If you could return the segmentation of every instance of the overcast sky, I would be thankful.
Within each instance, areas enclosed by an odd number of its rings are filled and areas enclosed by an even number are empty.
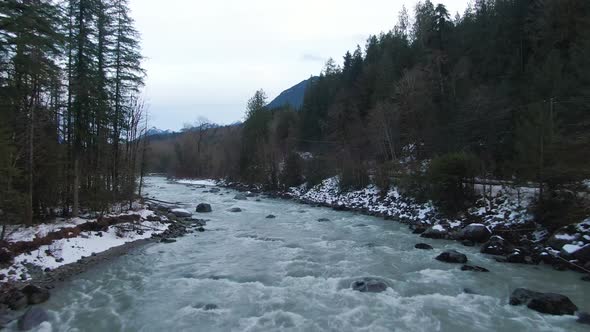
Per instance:
[[[227,124],[242,120],[247,100],[260,88],[266,91],[270,101],[282,91],[311,76],[319,74],[326,60],[331,57],[340,63],[345,51],[354,49],[358,43],[363,48],[368,35],[391,30],[404,3],[412,15],[416,0],[399,1],[389,0],[305,0],[291,1],[269,0],[130,0],[132,15],[142,36],[143,55],[147,58],[144,64],[148,74],[145,91],[145,98],[150,110],[151,125],[164,129],[178,130],[186,123],[192,123],[202,116],[216,123]],[[443,0],[452,16],[458,11],[462,14],[468,0]]]

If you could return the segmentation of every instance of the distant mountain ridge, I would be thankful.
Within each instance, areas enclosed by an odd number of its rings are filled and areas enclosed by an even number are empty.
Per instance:
[[[317,78],[315,77],[311,77],[284,91],[267,105],[267,109],[273,109],[283,107],[288,105],[292,107],[297,110],[301,109],[306,89],[311,82]]]

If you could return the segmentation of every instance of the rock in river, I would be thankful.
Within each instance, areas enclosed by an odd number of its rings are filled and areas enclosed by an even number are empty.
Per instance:
[[[276,217],[276,216],[271,214],[271,215],[266,216],[266,219],[275,219]]]
[[[542,313],[554,315],[573,315],[578,309],[576,305],[566,296],[554,293],[543,293],[521,288],[517,288],[512,294],[510,298],[510,305],[525,305],[531,309]]]
[[[30,330],[40,325],[44,322],[49,321],[49,317],[47,313],[44,309],[37,307],[31,307],[18,321],[18,329],[25,331]]]
[[[445,251],[435,258],[437,260],[449,263],[459,263],[463,264],[467,262],[467,258],[466,255],[454,250],[448,250],[446,251]]]
[[[490,238],[481,248],[481,253],[501,256],[510,254],[515,251],[515,247],[507,241],[501,237],[495,235]]]
[[[196,212],[199,213],[208,213],[212,212],[212,208],[210,204],[204,203],[200,203],[196,208]]]
[[[417,249],[428,250],[432,250],[433,248],[433,247],[427,244],[423,243],[419,243],[415,245],[416,250]]]
[[[448,233],[446,229],[443,226],[439,225],[435,225],[427,229],[421,235],[421,237],[427,238],[440,239],[446,238]]]
[[[234,199],[237,200],[247,200],[247,198],[246,194],[240,193],[236,195],[235,195]]]
[[[477,243],[481,243],[485,242],[489,240],[492,234],[490,230],[486,226],[482,224],[478,224],[474,223],[466,226],[460,232],[458,237],[462,240],[469,240]]]
[[[230,209],[227,211],[235,213],[242,212],[242,209],[238,207],[235,207]]]
[[[481,272],[489,272],[489,270],[485,268],[479,266],[463,265],[461,268],[462,271],[466,271]]]
[[[20,291],[23,293],[27,296],[28,302],[29,305],[33,305],[40,304],[45,302],[50,299],[50,294],[48,290],[43,288],[38,287],[34,285],[27,285]]]
[[[364,292],[370,292],[374,293],[381,292],[385,291],[389,286],[383,281],[379,279],[375,278],[362,278],[362,279],[354,281],[351,286],[352,289],[357,291]]]
[[[186,218],[191,216],[192,214],[188,211],[184,209],[178,208],[170,210],[172,211],[170,212],[177,217],[182,218]]]

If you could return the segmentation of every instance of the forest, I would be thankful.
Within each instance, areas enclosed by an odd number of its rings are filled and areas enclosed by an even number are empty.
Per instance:
[[[115,204],[134,200],[138,192],[143,147],[141,139],[146,127],[147,116],[140,94],[145,74],[142,68],[142,57],[139,43],[140,37],[129,14],[128,0],[2,0],[0,4],[0,217],[3,223],[32,223],[46,220],[59,215],[75,217],[86,211],[105,212]]]
[[[312,185],[339,174],[341,190],[360,188],[372,183],[384,190],[394,184],[418,200],[432,200],[444,211],[454,215],[465,209],[473,198],[472,183],[500,182],[539,188],[536,219],[543,224],[567,224],[589,214],[587,198],[578,195],[590,177],[590,2],[574,0],[475,0],[464,13],[453,15],[442,5],[426,0],[419,3],[411,12],[405,8],[392,21],[393,30],[369,37],[365,45],[345,54],[341,63],[329,59],[320,75],[308,85],[300,111],[286,107],[268,109],[265,91],[260,90],[249,100],[243,124],[222,127],[209,125],[204,119],[175,137],[150,137],[146,160],[149,171],[177,177],[212,177],[263,185],[270,190],[282,190],[305,183]]]

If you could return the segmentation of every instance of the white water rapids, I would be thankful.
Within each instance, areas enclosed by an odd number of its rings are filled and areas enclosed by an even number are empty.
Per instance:
[[[52,331],[400,331],[587,331],[587,326],[575,322],[576,317],[542,315],[523,306],[509,306],[508,301],[511,292],[518,287],[567,295],[582,310],[590,310],[590,283],[581,281],[581,275],[573,272],[559,272],[545,266],[530,266],[499,263],[473,249],[451,241],[422,239],[410,232],[405,225],[359,214],[307,206],[288,201],[270,199],[239,201],[233,199],[235,192],[223,189],[220,194],[206,193],[194,186],[174,183],[159,177],[149,177],[146,189],[150,197],[175,202],[193,212],[197,203],[206,202],[212,205],[213,213],[200,215],[209,220],[204,233],[191,234],[178,239],[177,243],[148,245],[85,273],[52,292],[52,299],[42,306],[50,312]],[[435,261],[434,257],[444,249],[455,249],[466,254],[470,264],[489,268],[490,273],[463,272],[458,265]],[[377,277],[385,280],[390,288],[381,293],[362,293],[350,289],[351,282],[362,277]],[[430,243],[435,249],[430,251],[413,249],[418,242]],[[243,208],[241,214],[226,211],[233,207]],[[265,219],[268,214],[276,215],[276,219]],[[329,218],[328,222],[317,222],[321,218]]]

